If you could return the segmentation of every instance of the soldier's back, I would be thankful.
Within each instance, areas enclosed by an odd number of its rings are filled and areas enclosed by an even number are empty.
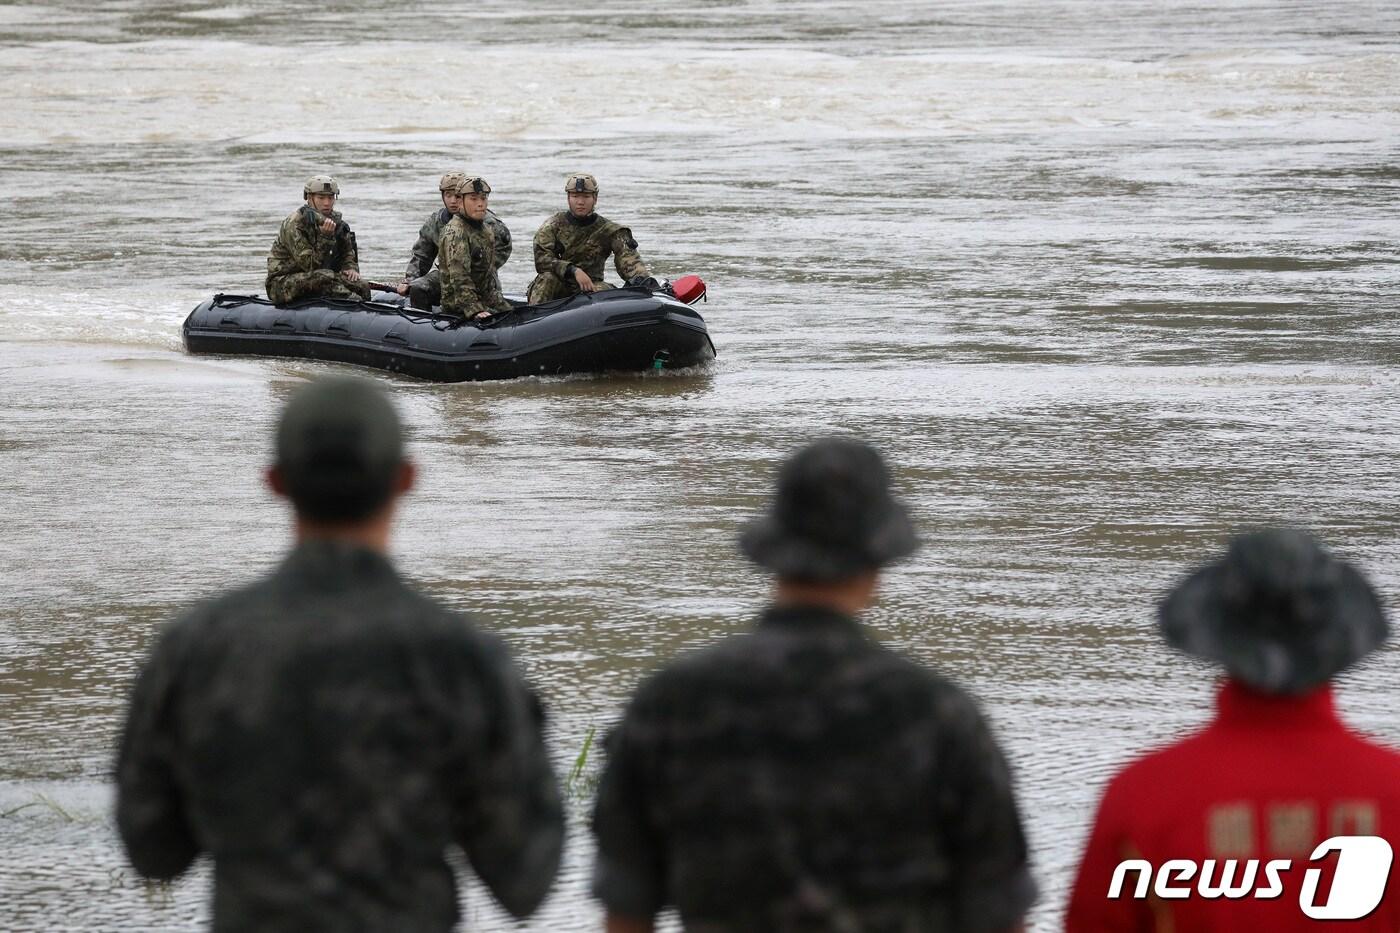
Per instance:
[[[425,220],[420,229],[420,237],[435,245],[439,243],[442,232],[451,220],[453,215],[447,208],[441,208],[432,212]]]
[[[1030,898],[1024,844],[1003,762],[973,701],[951,683],[868,639],[852,619],[819,610],[770,610],[756,631],[682,658],[642,685],[611,742],[608,774],[599,792],[599,890],[641,869],[645,857],[667,867],[659,898],[678,907],[689,926],[728,930],[952,930],[967,910],[967,891],[960,887],[968,873],[1004,882],[1020,907]],[[649,826],[661,851],[637,855],[631,828]]]
[[[217,929],[449,929],[457,918],[453,878],[442,856],[464,818],[459,802],[481,784],[473,770],[486,755],[492,723],[502,716],[500,682],[509,676],[509,664],[498,644],[404,585],[384,558],[371,552],[323,542],[303,545],[269,578],[194,610],[171,632],[176,649],[165,654],[178,745],[191,826],[215,863],[215,915]]]

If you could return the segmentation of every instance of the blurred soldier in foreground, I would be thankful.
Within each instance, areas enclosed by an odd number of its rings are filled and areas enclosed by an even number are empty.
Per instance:
[[[523,918],[541,902],[557,870],[563,830],[559,794],[541,739],[541,712],[500,643],[404,584],[384,555],[398,499],[414,485],[414,468],[403,456],[398,416],[380,390],[365,380],[341,378],[316,382],[297,391],[281,417],[269,485],[295,508],[296,547],[269,577],[189,611],[161,635],[136,684],[117,762],[117,825],[133,866],[148,878],[173,879],[203,852],[213,858],[215,931],[452,930],[458,917],[457,899],[445,849],[460,845],[480,878],[510,913]]]
[[[1335,836],[1379,836],[1400,847],[1400,756],[1349,730],[1335,713],[1330,679],[1383,642],[1389,627],[1373,589],[1356,569],[1328,553],[1310,535],[1272,529],[1235,538],[1224,557],[1197,570],[1177,586],[1158,607],[1159,626],[1169,645],[1223,665],[1228,675],[1217,694],[1217,718],[1198,733],[1131,764],[1109,782],[1075,884],[1065,924],[1070,933],[1177,931],[1181,933],[1290,932],[1325,927],[1305,914],[1300,903],[1328,903],[1326,887],[1303,899],[1306,868],[1323,866],[1332,859],[1312,856],[1319,844]],[[1347,931],[1400,931],[1400,873],[1392,872],[1390,882],[1365,891],[1347,884],[1343,895],[1375,896],[1364,919],[1342,925]],[[1156,869],[1174,859],[1189,860],[1188,866],[1160,888]],[[1264,867],[1272,860],[1289,861],[1272,896]],[[1229,896],[1202,897],[1198,887],[1221,888],[1238,889]],[[1148,865],[1117,873],[1119,862],[1143,859]],[[1346,852],[1337,863],[1365,872]],[[1119,873],[1117,897],[1107,896]]]
[[[309,178],[304,187],[305,204],[284,220],[269,255],[265,290],[269,299],[280,305],[309,297],[370,298],[369,288],[360,280],[357,246],[353,232],[334,208],[339,192],[338,183],[331,176],[320,175]]]
[[[637,243],[630,230],[595,213],[599,189],[593,175],[571,174],[565,181],[568,210],[555,214],[544,223],[534,237],[533,246],[535,266],[538,274],[529,287],[529,303],[536,304],[578,293],[613,287],[603,281],[605,262],[611,254],[618,273],[627,284],[657,285],[637,251]]]
[[[783,466],[772,512],[746,529],[741,542],[747,556],[777,573],[773,602],[752,630],[672,663],[640,686],[610,738],[593,821],[598,847],[592,891],[607,906],[609,931],[649,931],[663,906],[677,907],[687,930],[709,933],[812,933],[816,931],[945,931],[1017,929],[1035,894],[1007,767],[976,705],[958,686],[872,641],[855,617],[872,602],[882,566],[913,551],[918,544],[906,510],[890,493],[885,465],[873,448],[848,440],[824,440],[801,450]]]
[[[442,232],[438,258],[441,286],[441,312],[471,318],[488,318],[495,312],[509,310],[512,306],[503,298],[496,270],[500,264],[495,258],[496,238],[486,224],[490,186],[480,177],[462,176],[455,190],[461,200],[460,209]]]
[[[421,228],[405,273],[405,282],[398,287],[398,294],[408,296],[413,307],[429,311],[441,302],[441,286],[439,273],[434,267],[442,232],[461,209],[461,196],[456,189],[467,174],[460,172],[451,172],[442,176],[439,186],[443,207],[430,215]],[[494,265],[499,270],[509,258],[512,248],[510,231],[494,212],[488,209],[482,222],[492,234],[495,248]]]

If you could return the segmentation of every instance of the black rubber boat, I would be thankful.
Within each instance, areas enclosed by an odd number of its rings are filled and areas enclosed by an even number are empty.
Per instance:
[[[195,307],[182,326],[186,348],[193,353],[296,357],[364,365],[442,382],[506,379],[524,376],[683,368],[713,360],[716,352],[701,315],[667,291],[625,286],[532,306],[521,303],[483,323],[411,309],[398,302],[315,299],[280,307],[261,297],[219,294]]]

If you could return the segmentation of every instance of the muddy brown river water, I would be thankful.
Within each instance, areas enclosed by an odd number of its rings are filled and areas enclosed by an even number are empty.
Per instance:
[[[368,276],[399,274],[442,171],[467,165],[486,177],[518,245],[501,277],[508,293],[524,290],[533,228],[560,205],[563,173],[587,169],[602,181],[602,212],[630,224],[659,275],[703,274],[718,362],[701,372],[439,386],[381,375],[407,418],[424,485],[406,504],[393,555],[418,585],[504,635],[549,703],[561,772],[649,669],[742,627],[762,603],[767,582],[735,552],[736,530],[761,507],[777,460],[814,435],[859,433],[885,450],[927,542],[918,557],[894,570],[868,623],[879,637],[965,683],[986,705],[1015,770],[1044,896],[1032,918],[1036,933],[1054,931],[1098,791],[1115,765],[1208,716],[1212,674],[1158,644],[1152,604],[1175,576],[1239,527],[1283,521],[1311,526],[1370,573],[1393,610],[1400,592],[1400,14],[1392,3],[961,2],[538,4],[329,3],[310,15],[263,0],[226,5],[189,2],[0,5],[0,504],[0,928],[10,931],[197,929],[206,917],[207,872],[159,890],[134,879],[113,837],[109,770],[126,688],[157,627],[190,600],[263,573],[288,544],[287,516],[259,484],[275,411],[295,384],[333,367],[299,362],[188,357],[178,338],[183,315],[212,291],[260,290],[266,248],[309,173],[336,173]],[[1342,703],[1351,722],[1400,744],[1400,650],[1389,646],[1342,680]],[[582,782],[565,874],[529,930],[588,929],[598,918],[588,895],[587,780]],[[464,909],[470,929],[513,929],[469,880]]]

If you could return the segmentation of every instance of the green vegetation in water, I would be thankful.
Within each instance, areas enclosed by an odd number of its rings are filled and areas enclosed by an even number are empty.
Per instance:
[[[591,796],[596,789],[599,777],[596,771],[591,773],[586,771],[591,748],[595,738],[597,726],[590,726],[584,738],[583,744],[565,781],[565,793],[568,798],[577,799]]]
[[[171,909],[175,903],[174,883],[170,881],[147,879],[139,879],[143,898],[148,905],[157,909]]]

